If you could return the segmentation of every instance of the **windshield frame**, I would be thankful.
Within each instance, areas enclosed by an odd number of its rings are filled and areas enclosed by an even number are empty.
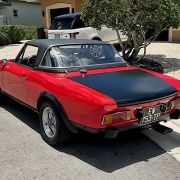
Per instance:
[[[83,69],[92,70],[102,69],[107,68],[122,67],[126,67],[129,66],[127,62],[122,58],[117,50],[110,44],[106,43],[102,44],[103,43],[99,44],[98,43],[90,44],[91,45],[109,45],[113,47],[113,48],[119,55],[124,61],[124,62],[107,63],[105,64],[88,65],[80,66],[64,67],[51,67],[43,66],[41,65],[47,54],[49,50],[53,48],[54,47],[67,46],[84,45],[89,45],[88,43],[86,44],[87,43],[80,44],[72,43],[74,44],[57,45],[53,45],[46,49],[42,58],[40,61],[39,66],[35,69],[40,69],[44,71],[61,72],[67,72],[65,71],[72,72],[79,71]]]

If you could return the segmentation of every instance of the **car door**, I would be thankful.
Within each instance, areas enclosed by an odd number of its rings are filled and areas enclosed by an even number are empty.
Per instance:
[[[33,70],[29,63],[29,60],[36,57],[38,52],[38,47],[28,45],[24,47],[24,48],[20,54],[15,60],[16,61],[11,61],[4,67],[3,76],[3,81],[4,85],[3,86],[6,93],[23,102],[26,103],[27,99],[27,95],[28,91],[27,92],[28,77],[31,72]]]

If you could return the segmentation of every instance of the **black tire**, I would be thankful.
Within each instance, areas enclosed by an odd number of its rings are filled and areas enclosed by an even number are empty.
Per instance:
[[[58,112],[56,107],[51,103],[47,101],[45,102],[43,102],[40,108],[39,115],[40,124],[41,132],[41,136],[43,140],[47,143],[52,146],[58,146],[64,144],[70,138],[72,133],[68,130],[64,123],[60,113]],[[43,116],[42,118],[43,113],[46,108],[50,108],[53,112],[56,119],[56,132],[54,136],[54,137],[49,138],[44,129],[43,122]]]

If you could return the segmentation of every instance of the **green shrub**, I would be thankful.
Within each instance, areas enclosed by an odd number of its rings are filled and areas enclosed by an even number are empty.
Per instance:
[[[10,42],[6,34],[1,32],[0,33],[0,46],[3,45],[9,44]]]
[[[11,43],[18,43],[23,40],[37,39],[39,35],[39,32],[37,27],[36,26],[32,26],[16,25],[0,25],[0,45]],[[42,38],[41,36],[40,38]]]
[[[39,29],[35,26],[24,26],[25,35],[25,39],[29,40],[32,39],[37,39],[38,37],[37,36],[38,34],[37,29]]]

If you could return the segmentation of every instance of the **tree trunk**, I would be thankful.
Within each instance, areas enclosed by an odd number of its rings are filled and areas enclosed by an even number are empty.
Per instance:
[[[125,50],[126,50],[120,36],[119,30],[117,29],[115,30],[117,35],[120,46],[121,47],[122,53],[123,58],[126,58],[125,54]]]
[[[141,44],[139,41],[138,35],[140,35],[136,33],[138,32],[133,31],[132,34],[133,47],[132,52],[129,56],[127,60],[130,64],[134,64],[132,63],[136,62],[137,55],[139,54],[140,48],[139,44]]]
[[[134,49],[130,56],[129,56],[127,60],[130,64],[134,64],[132,63],[136,62],[137,55],[139,54],[140,49]]]

